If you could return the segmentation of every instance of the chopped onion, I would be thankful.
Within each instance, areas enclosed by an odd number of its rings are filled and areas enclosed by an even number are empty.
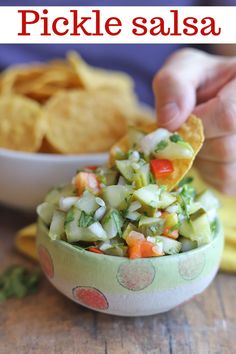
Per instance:
[[[160,254],[164,254],[163,248],[163,244],[160,240],[159,242],[156,242],[154,247],[152,248],[155,253]]]
[[[212,209],[212,210],[207,211],[207,214],[209,222],[212,222],[216,219],[217,215],[217,211],[216,209]]]
[[[171,134],[170,133],[168,130],[161,128],[160,128],[155,131],[143,137],[140,142],[140,147],[142,151],[143,151],[145,155],[149,155],[156,147],[158,143],[159,143],[163,140],[167,140]]]
[[[64,211],[68,211],[78,200],[80,198],[76,197],[61,197],[59,201],[59,208]]]
[[[139,220],[141,215],[137,212],[135,211],[133,212],[129,212],[126,214],[126,218],[132,221],[136,221]]]
[[[176,204],[172,204],[174,205],[170,205],[170,206],[166,208],[166,211],[170,213],[177,213],[179,210],[179,206]]]
[[[111,242],[103,242],[99,247],[100,250],[104,251],[112,247],[113,246],[109,243]]]
[[[106,208],[105,206],[101,206],[101,207],[97,209],[94,215],[94,219],[97,220],[101,220],[105,214],[106,212]]]
[[[156,211],[158,212],[155,212],[154,217],[158,218],[161,217],[162,213],[160,211]]]
[[[142,206],[140,202],[136,201],[135,201],[131,203],[128,209],[128,212],[133,212],[137,210]]]
[[[105,207],[106,206],[104,200],[102,198],[98,197],[95,198],[97,204],[102,207]]]
[[[93,234],[97,236],[97,238],[103,240],[107,239],[107,235],[105,230],[103,228],[101,224],[97,221],[95,223],[91,224],[88,228],[88,230],[92,232]]]
[[[140,155],[138,151],[134,151],[130,154],[129,159],[130,161],[134,162],[138,162],[140,158]]]
[[[152,243],[155,244],[156,242],[156,237],[148,236],[147,237],[147,241]]]
[[[118,183],[116,184],[121,185],[127,185],[127,184],[123,176],[120,176],[118,180]]]
[[[183,222],[186,218],[183,214],[179,214],[178,216],[179,220],[179,222]]]

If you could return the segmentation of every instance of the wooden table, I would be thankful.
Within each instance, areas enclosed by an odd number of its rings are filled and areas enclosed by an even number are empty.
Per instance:
[[[67,299],[54,289],[44,278],[41,282],[40,288],[37,294],[29,296],[22,300],[11,299],[0,306],[0,354],[102,354],[141,354],[145,353],[182,354],[188,353],[199,354],[236,354],[236,277],[231,275],[219,274],[214,282],[203,295],[199,295],[193,300],[165,314],[139,318],[126,318],[104,315],[83,308]],[[32,263],[14,251],[13,242],[15,231],[33,220],[34,216],[32,216],[2,207],[0,207],[0,271],[11,264],[24,264],[31,267]]]

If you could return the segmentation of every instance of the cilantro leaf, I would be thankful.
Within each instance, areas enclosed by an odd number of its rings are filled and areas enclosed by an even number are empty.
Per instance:
[[[170,232],[174,231],[179,229],[180,225],[179,221],[178,223],[177,223],[170,228]]]
[[[113,210],[115,211],[112,211],[111,216],[115,225],[118,235],[120,236],[122,235],[122,231],[121,228],[123,221],[122,223],[122,219],[120,214],[117,210]]]
[[[2,303],[8,299],[14,297],[18,298],[22,298],[30,294],[34,293],[37,289],[40,277],[40,273],[39,269],[31,270],[31,271],[22,266],[14,265],[5,270],[0,276],[0,303]]]
[[[183,188],[180,194],[186,199],[186,201],[190,202],[191,201],[195,198],[196,194],[196,191],[194,187],[187,184],[186,183],[183,187]]]
[[[218,229],[218,224],[217,220],[213,220],[215,221],[212,221],[210,225],[211,229],[211,231],[214,235],[217,231]]]
[[[78,226],[84,228],[88,227],[92,224],[94,223],[94,218],[90,215],[87,214],[83,211],[82,210],[80,217],[78,221]]]
[[[150,234],[152,236],[161,235],[163,231],[163,224],[159,223],[158,223],[155,225],[150,226],[147,230],[147,234]]]
[[[185,184],[182,188],[182,190],[179,195],[180,203],[182,210],[187,219],[189,219],[189,207],[193,201],[196,195],[196,193],[195,188],[187,184]]]
[[[163,141],[160,141],[157,145],[155,149],[155,152],[158,152],[165,149],[168,145],[168,142],[165,140],[161,140]]]
[[[184,140],[183,139],[179,134],[175,133],[174,134],[169,137],[171,138],[169,138],[171,142],[177,143],[181,141],[183,142]]]
[[[183,187],[185,184],[189,184],[193,182],[194,178],[192,177],[184,177],[178,184],[179,187]]]
[[[74,221],[74,212],[72,208],[71,210],[69,210],[66,216],[65,223],[64,222],[65,225],[73,221]]]
[[[150,172],[149,171],[149,176],[150,184],[156,184],[156,181],[152,173]]]

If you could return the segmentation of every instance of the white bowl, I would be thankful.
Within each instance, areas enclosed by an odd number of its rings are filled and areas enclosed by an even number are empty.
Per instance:
[[[106,163],[108,155],[104,153],[77,155],[62,155],[52,154],[32,153],[18,152],[4,149],[0,149],[0,203],[13,207],[31,211],[35,209],[36,205],[42,201],[48,190],[55,185],[66,183],[71,180],[77,169],[91,165],[101,165]]]

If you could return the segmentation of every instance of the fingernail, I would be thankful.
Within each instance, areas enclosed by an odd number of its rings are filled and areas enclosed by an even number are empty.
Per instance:
[[[158,120],[159,124],[166,126],[170,126],[177,118],[179,114],[179,109],[178,105],[174,102],[170,102],[162,106],[158,109]]]

